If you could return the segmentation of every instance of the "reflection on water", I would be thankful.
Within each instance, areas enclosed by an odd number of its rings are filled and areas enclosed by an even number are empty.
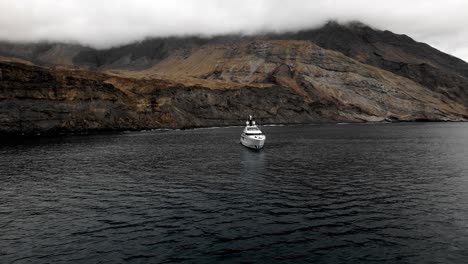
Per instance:
[[[265,155],[267,155],[265,151],[265,149],[259,151],[257,150],[252,150],[245,147],[242,147],[240,151],[240,162],[242,166],[241,174],[254,175],[262,175],[264,172],[266,166]]]
[[[418,124],[336,125],[261,127],[268,138],[264,149],[257,153],[237,143],[242,128],[225,128],[179,131],[155,131],[32,139],[25,142],[0,142],[0,263],[47,263],[68,262],[75,263],[120,262],[149,263],[243,263],[466,263],[468,259],[468,161],[468,123],[419,123]]]

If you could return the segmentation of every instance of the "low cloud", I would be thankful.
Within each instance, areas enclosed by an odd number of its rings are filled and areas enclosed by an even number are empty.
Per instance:
[[[250,34],[261,31],[271,31],[280,32],[319,27],[329,20],[336,20],[340,22],[347,22],[357,20],[376,28],[390,30],[396,33],[406,34],[421,42],[425,42],[439,49],[468,61],[468,17],[465,13],[468,9],[468,0],[447,0],[443,1],[417,0],[409,1],[405,0],[383,1],[361,0],[350,1],[342,0],[290,0],[286,1],[274,0],[168,0],[164,1],[148,0],[135,0],[131,1],[117,0],[59,0],[0,0],[0,40],[28,42],[45,41],[73,42],[100,48],[122,45],[149,37],[176,35],[212,35],[230,33],[239,33]]]

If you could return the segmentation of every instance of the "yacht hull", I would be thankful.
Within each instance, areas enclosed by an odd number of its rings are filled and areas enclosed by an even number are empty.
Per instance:
[[[265,140],[266,139],[256,139],[252,137],[248,136],[242,136],[240,140],[240,143],[246,147],[254,149],[259,149],[263,148]]]

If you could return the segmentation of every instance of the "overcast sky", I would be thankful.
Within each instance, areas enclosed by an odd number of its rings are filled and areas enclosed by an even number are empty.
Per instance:
[[[207,35],[238,32],[251,33],[262,31],[285,31],[317,27],[332,19],[342,22],[357,20],[380,29],[387,29],[399,34],[406,34],[418,41],[425,42],[443,51],[468,61],[468,0],[384,0],[222,0],[89,0],[0,0],[0,40],[21,41],[34,41],[45,40],[54,41],[77,42],[99,48],[121,45],[148,37],[187,34],[202,34]]]

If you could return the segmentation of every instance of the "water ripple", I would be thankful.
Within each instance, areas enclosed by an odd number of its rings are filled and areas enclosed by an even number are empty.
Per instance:
[[[288,126],[264,127],[269,139],[262,152],[249,151],[238,144],[239,128],[223,128],[181,131],[156,131],[30,139],[0,143],[0,229],[0,263],[271,263],[466,263],[468,259],[468,194],[468,125],[464,123],[409,124]]]

